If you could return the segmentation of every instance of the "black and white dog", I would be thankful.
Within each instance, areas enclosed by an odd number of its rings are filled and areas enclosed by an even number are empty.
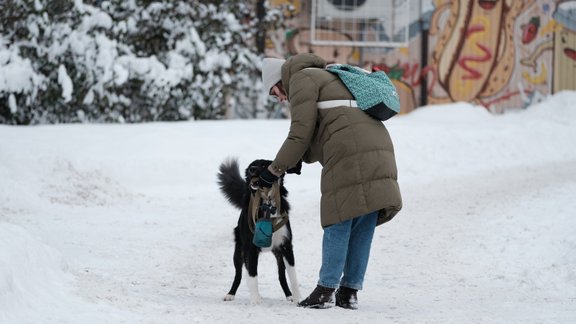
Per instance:
[[[243,264],[249,274],[248,281],[251,303],[256,304],[260,303],[261,299],[258,288],[257,273],[259,254],[263,251],[272,251],[277,261],[279,281],[287,300],[297,303],[301,298],[294,266],[294,257],[292,245],[292,234],[289,221],[287,217],[290,207],[286,198],[288,193],[283,184],[283,176],[278,181],[278,185],[273,186],[271,191],[266,193],[274,196],[273,190],[280,190],[275,194],[281,206],[274,206],[277,216],[282,215],[286,217],[272,236],[272,245],[268,248],[260,248],[253,244],[253,233],[256,215],[255,209],[252,205],[266,200],[273,201],[270,197],[258,197],[263,193],[258,187],[259,174],[270,165],[271,161],[267,160],[255,160],[246,168],[244,179],[240,174],[240,169],[236,160],[230,159],[220,165],[218,176],[218,183],[222,192],[231,204],[241,210],[237,225],[234,230],[235,248],[233,259],[235,270],[235,277],[231,288],[223,300],[228,301],[233,300],[242,278]],[[289,277],[292,291],[288,287],[286,279],[286,271]]]

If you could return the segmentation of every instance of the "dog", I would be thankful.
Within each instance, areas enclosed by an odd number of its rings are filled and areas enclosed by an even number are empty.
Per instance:
[[[262,301],[258,290],[257,271],[259,254],[264,251],[271,251],[276,258],[280,285],[288,301],[298,303],[301,297],[295,271],[295,263],[292,244],[292,233],[288,217],[290,206],[287,200],[288,192],[283,183],[283,175],[270,190],[261,190],[258,185],[260,173],[272,163],[268,160],[254,160],[245,170],[245,175],[243,179],[236,159],[229,159],[219,166],[218,183],[221,191],[231,204],[241,210],[237,225],[234,229],[235,248],[233,258],[235,270],[235,276],[231,288],[223,300],[228,301],[233,301],[242,278],[243,265],[247,271],[251,303],[258,304]],[[272,245],[268,248],[261,248],[253,244],[254,229],[256,214],[261,214],[262,204],[269,202],[277,217],[273,219],[279,227],[272,235]],[[286,271],[290,280],[291,291],[288,285],[286,279]]]

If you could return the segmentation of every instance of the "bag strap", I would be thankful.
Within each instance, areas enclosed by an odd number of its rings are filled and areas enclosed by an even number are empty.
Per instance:
[[[258,214],[263,202],[262,201],[269,197],[268,202],[270,205],[273,199],[275,204],[276,209],[279,214],[278,216],[268,218],[272,221],[273,227],[273,232],[275,232],[287,223],[289,218],[287,213],[282,212],[281,203],[281,189],[279,183],[275,182],[271,188],[260,188],[255,192],[251,196],[249,203],[248,210],[251,216],[251,220],[249,223],[249,228],[253,234],[255,230],[255,225],[258,220]],[[270,191],[273,193],[270,196]]]

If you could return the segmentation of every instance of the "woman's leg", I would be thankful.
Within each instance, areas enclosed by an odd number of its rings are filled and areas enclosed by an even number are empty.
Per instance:
[[[378,212],[374,212],[358,217],[352,220],[351,229],[349,237],[347,252],[347,256],[343,270],[343,276],[340,282],[340,286],[351,288],[357,290],[361,290],[368,263],[371,245],[378,217]]]
[[[329,288],[339,288],[340,282],[346,261],[346,257],[348,253],[350,235],[352,228],[352,220],[350,220],[335,224],[324,228],[322,251],[322,263],[319,275],[318,285]]]
[[[332,307],[335,303],[334,293],[336,288],[338,288],[345,264],[349,238],[352,225],[352,221],[348,221],[329,226],[324,229],[322,252],[322,264],[319,275],[318,285],[310,295],[297,305],[301,307],[316,308],[327,308]]]

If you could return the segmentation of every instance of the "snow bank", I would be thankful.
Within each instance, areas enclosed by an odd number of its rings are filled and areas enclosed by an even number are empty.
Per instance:
[[[89,319],[102,323],[105,319],[117,321],[121,318],[118,311],[105,306],[87,302],[78,297],[75,292],[74,279],[63,260],[61,253],[49,246],[20,226],[0,221],[0,323],[28,324],[39,323],[79,323]]]
[[[40,308],[45,308],[58,307],[57,296],[61,297],[66,294],[66,289],[72,279],[70,275],[64,272],[65,266],[59,253],[43,243],[20,226],[0,222],[0,308],[3,312],[0,318],[1,323],[15,323],[19,316],[32,314]]]

